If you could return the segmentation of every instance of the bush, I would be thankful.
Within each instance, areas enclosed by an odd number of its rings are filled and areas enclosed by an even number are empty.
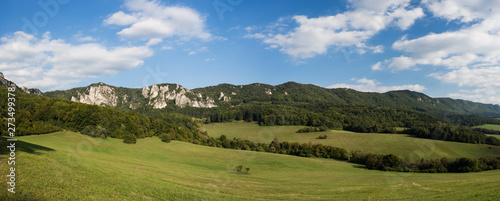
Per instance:
[[[136,136],[130,133],[127,134],[125,134],[123,143],[130,144],[135,144],[137,140],[137,138],[135,137]]]
[[[319,136],[315,139],[327,139],[327,136],[326,135],[320,136],[322,135]]]
[[[171,136],[169,134],[163,133],[161,134],[160,134],[159,138],[160,138],[162,142],[164,142],[169,143],[171,140]]]

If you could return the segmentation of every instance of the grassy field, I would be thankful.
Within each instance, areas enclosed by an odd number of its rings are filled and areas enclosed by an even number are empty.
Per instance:
[[[499,197],[498,184],[500,180],[500,171],[458,174],[453,173],[445,174],[401,173],[367,170],[360,166],[336,160],[305,158],[275,154],[215,148],[174,141],[166,145],[156,138],[139,139],[136,145],[123,144],[120,139],[97,139],[71,132],[59,132],[45,135],[18,137],[16,157],[17,169],[16,195],[6,193],[6,176],[0,178],[0,200],[185,200],[381,200],[401,200],[405,199],[422,200],[472,199],[493,200]],[[7,153],[1,151],[0,175],[6,175],[8,166],[5,162]],[[238,165],[251,168],[249,174],[235,174],[233,168]],[[5,138],[1,138],[3,147],[5,147]]]
[[[475,127],[488,129],[500,131],[500,125],[488,124],[484,124],[486,125],[477,126]]]
[[[499,135],[485,134],[488,136],[492,136],[500,139],[500,135]]]
[[[447,157],[451,158],[462,157],[471,157],[478,158],[483,156],[500,154],[500,146],[483,145],[444,141],[416,138],[407,135],[397,134],[387,134],[357,133],[346,131],[336,131],[309,133],[297,133],[295,132],[304,126],[259,126],[255,123],[239,122],[233,122],[231,123],[217,123],[209,124],[204,126],[210,136],[217,137],[221,135],[225,135],[230,139],[235,137],[243,139],[247,139],[254,142],[262,142],[271,143],[276,136],[281,141],[319,144],[335,146],[344,148],[348,150],[363,150],[374,153],[387,154],[395,154],[402,157],[407,157],[411,160],[418,160],[422,158],[426,159]],[[315,139],[320,135],[327,135],[327,139]]]

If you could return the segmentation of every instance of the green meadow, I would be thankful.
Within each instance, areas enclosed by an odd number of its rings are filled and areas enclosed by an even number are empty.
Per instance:
[[[500,131],[500,125],[488,124],[484,124],[486,125],[477,126],[475,127],[488,129]]]
[[[500,135],[499,135],[485,134],[488,136],[492,136],[500,139]]]
[[[471,173],[453,173],[437,174],[388,172],[367,170],[362,166],[330,159],[306,158],[285,155],[208,147],[175,141],[164,143],[155,137],[138,140],[136,145],[125,144],[119,139],[98,139],[67,131],[52,134],[18,137],[16,156],[16,194],[6,192],[6,177],[2,175],[0,200],[427,200],[431,199],[442,200],[473,199],[494,200],[499,197],[500,170]],[[6,163],[7,154],[4,150],[0,155],[0,174],[6,175],[9,167]],[[234,168],[238,165],[250,168],[250,174],[236,174]],[[2,147],[6,146],[6,139],[1,137]]]
[[[473,144],[417,138],[408,135],[398,134],[358,133],[347,131],[342,131],[334,130],[326,132],[300,133],[295,132],[305,126],[260,126],[253,122],[240,122],[222,123],[214,123],[205,125],[204,127],[210,136],[215,137],[222,135],[226,135],[228,139],[236,138],[245,139],[255,142],[260,142],[271,143],[276,136],[279,141],[320,144],[341,147],[351,151],[354,150],[364,150],[372,153],[387,154],[395,154],[402,157],[407,157],[411,160],[418,160],[422,158],[429,159],[435,159],[445,157],[451,158],[466,157],[479,158],[483,156],[500,154],[500,146],[494,146],[482,144]],[[315,139],[320,136],[326,135],[328,139]]]

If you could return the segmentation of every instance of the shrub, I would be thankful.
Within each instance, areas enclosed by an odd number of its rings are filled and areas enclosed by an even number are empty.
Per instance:
[[[163,133],[161,134],[160,134],[159,138],[160,138],[162,142],[164,142],[169,143],[171,140],[171,138],[169,134]]]
[[[136,136],[130,133],[127,134],[125,134],[123,143],[130,144],[135,144],[137,140],[137,138],[135,137]]]

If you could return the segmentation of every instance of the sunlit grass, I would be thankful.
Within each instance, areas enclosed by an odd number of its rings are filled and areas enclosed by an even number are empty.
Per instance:
[[[271,143],[276,136],[279,141],[320,144],[341,147],[350,150],[363,150],[374,153],[385,154],[395,154],[402,157],[407,157],[414,161],[423,158],[429,159],[446,157],[450,158],[465,157],[469,157],[478,158],[483,156],[500,154],[500,146],[496,146],[480,144],[473,144],[417,138],[408,135],[398,134],[357,133],[354,132],[333,130],[328,132],[300,133],[295,132],[304,126],[259,126],[255,123],[241,122],[235,122],[231,123],[213,123],[204,126],[210,136],[217,137],[221,135],[225,135],[230,139],[234,138],[247,139],[254,142],[262,142]],[[327,135],[327,139],[315,139],[321,135]]]
[[[6,194],[6,177],[2,176],[0,200],[10,199],[27,200],[371,200],[394,200],[409,199],[418,200],[441,199],[475,199],[492,200],[499,197],[498,186],[500,179],[500,171],[487,171],[478,173],[448,174],[399,173],[367,170],[360,166],[338,160],[306,158],[276,154],[215,148],[174,141],[168,144],[162,142],[157,138],[140,139],[135,145],[124,144],[118,139],[97,139],[71,132],[59,132],[53,134],[19,137],[21,149],[17,151],[17,175],[16,195]],[[1,153],[0,174],[7,175],[6,153]],[[238,164],[250,168],[250,174],[235,174],[234,169]],[[2,137],[2,148],[6,142]]]

